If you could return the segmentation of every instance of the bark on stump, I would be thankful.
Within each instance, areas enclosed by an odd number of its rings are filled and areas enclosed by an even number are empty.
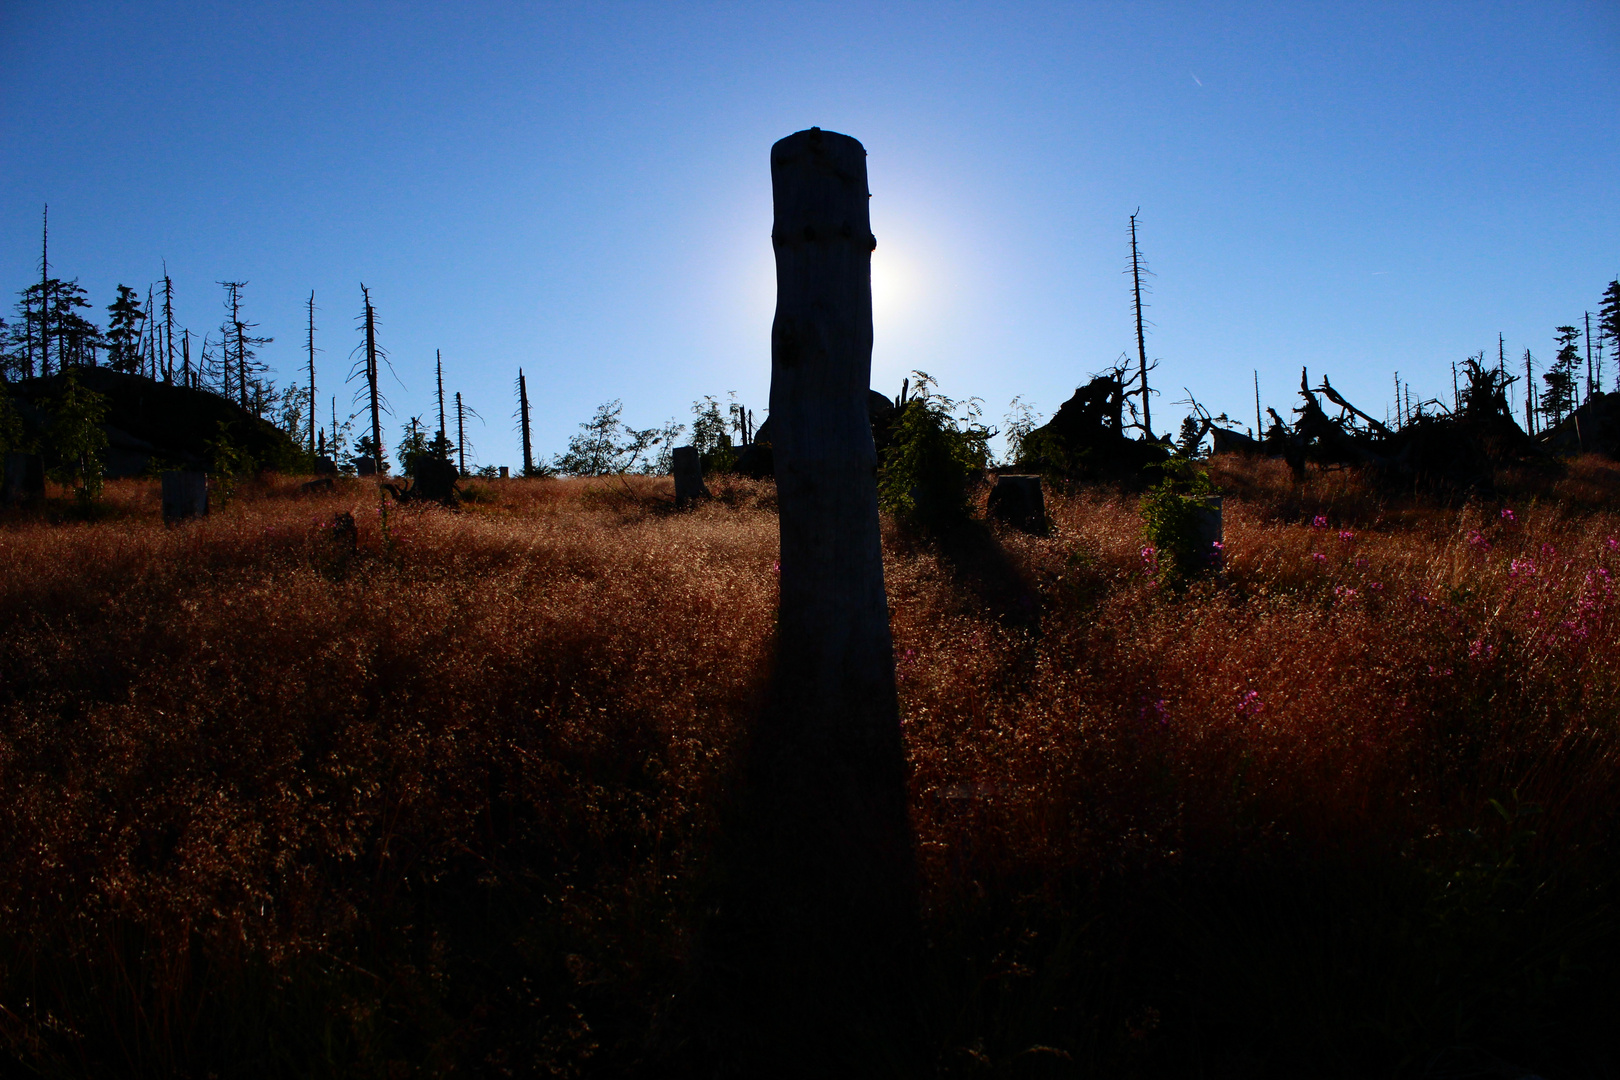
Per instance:
[[[12,505],[43,498],[45,489],[43,462],[39,455],[10,451],[5,454],[3,485],[3,502]]]
[[[1024,532],[1044,536],[1048,531],[1041,477],[1032,475],[1000,475],[989,496],[988,511],[990,516]]]
[[[1208,567],[1219,570],[1223,563],[1223,501],[1221,496],[1200,496],[1191,498],[1196,510],[1194,529],[1195,548],[1206,556]]]
[[[672,476],[674,481],[676,505],[682,508],[697,499],[711,497],[704,483],[700,455],[694,446],[674,447],[672,454]]]
[[[205,473],[190,471],[167,471],[162,474],[162,512],[165,523],[189,518],[206,516],[208,512],[207,479]]]
[[[775,666],[767,704],[748,746],[729,824],[723,888],[709,933],[706,987],[710,1052],[728,1060],[704,1063],[716,1075],[857,1075],[869,1068],[875,1052],[905,1054],[913,1039],[905,971],[915,938],[917,893],[881,551],[874,446],[868,412],[872,331],[870,261],[875,242],[870,229],[864,147],[848,136],[812,129],[781,139],[771,151],[778,300],[772,332],[771,420],[780,532],[780,600]]]

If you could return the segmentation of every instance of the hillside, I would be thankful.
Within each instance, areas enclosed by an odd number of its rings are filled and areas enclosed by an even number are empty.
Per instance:
[[[106,468],[109,478],[139,476],[153,467],[205,468],[210,459],[209,443],[219,439],[223,430],[232,445],[248,454],[258,466],[292,470],[304,462],[304,453],[285,432],[218,394],[99,367],[82,367],[73,369],[71,378],[108,399]],[[47,429],[50,404],[68,375],[60,375],[22,380],[5,386],[29,430],[37,434]]]

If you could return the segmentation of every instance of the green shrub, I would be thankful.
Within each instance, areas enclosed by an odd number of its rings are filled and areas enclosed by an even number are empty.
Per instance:
[[[879,497],[882,508],[914,525],[936,529],[964,522],[971,517],[970,490],[989,463],[988,430],[980,423],[976,399],[958,403],[941,395],[928,393],[933,380],[924,373],[914,372],[920,394],[901,407],[891,429],[891,441],[884,454],[879,481]],[[958,418],[952,414],[960,408],[966,414]]]
[[[108,401],[105,396],[82,386],[69,374],[51,406],[48,441],[56,463],[51,470],[51,478],[65,486],[72,487],[81,504],[89,505],[99,499],[103,491],[104,469],[103,455],[109,439],[103,426],[108,410]]]
[[[1216,566],[1216,553],[1208,549],[1200,538],[1199,519],[1203,506],[1201,497],[1217,494],[1206,471],[1193,461],[1183,458],[1174,458],[1167,462],[1147,466],[1162,473],[1161,479],[1142,497],[1143,536],[1153,547],[1151,555],[1160,575],[1173,583],[1182,583]]]

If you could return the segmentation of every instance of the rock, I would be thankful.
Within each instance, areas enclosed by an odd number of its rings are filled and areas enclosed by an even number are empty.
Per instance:
[[[1049,529],[1044,509],[1044,499],[1040,476],[1033,475],[1008,475],[1000,475],[989,496],[988,511],[990,516],[1022,531],[1036,535],[1045,535]]]

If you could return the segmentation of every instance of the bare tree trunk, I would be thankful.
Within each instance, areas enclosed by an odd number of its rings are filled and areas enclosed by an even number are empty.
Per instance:
[[[533,476],[533,468],[531,444],[530,411],[524,375],[520,367],[518,377],[518,385],[520,401],[520,413],[523,461],[523,476]]]
[[[372,444],[375,475],[383,475],[378,384],[378,358],[375,335],[375,315],[366,287],[362,284],[364,307],[365,352],[372,427]]]
[[[468,475],[465,462],[465,447],[464,412],[461,392],[457,391],[455,395],[458,430],[457,448],[458,462],[458,469],[460,476],[464,478]]]
[[[776,220],[773,230],[779,297],[772,332],[771,416],[780,512],[781,574],[779,677],[811,696],[824,724],[850,726],[844,737],[863,742],[896,742],[892,648],[883,578],[875,474],[877,465],[867,408],[872,340],[870,262],[875,240],[870,231],[864,148],[851,137],[811,129],[778,142],[771,155]]]
[[[442,375],[442,353],[436,348],[436,386],[439,424],[438,431],[438,443],[441,453],[446,439],[446,423],[445,402]]]
[[[165,300],[164,305],[164,334],[165,338],[164,353],[165,363],[163,376],[165,385],[172,384],[176,356],[173,339],[174,319],[172,300],[173,289],[172,280],[167,273],[165,260],[164,269]]]
[[[804,1075],[857,1075],[870,1069],[852,1034],[866,1027],[893,1033],[905,1030],[906,966],[915,931],[916,887],[879,528],[875,453],[868,414],[872,336],[870,265],[872,248],[864,147],[851,137],[811,128],[780,140],[771,150],[778,299],[772,334],[771,422],[780,518],[780,603],[774,676],[765,710],[747,748],[735,806],[728,816],[725,884],[707,940],[722,1040],[744,1030],[753,1044],[724,1047],[749,1075],[784,1074],[786,1046],[812,1055],[791,1065]]]
[[[40,373],[42,377],[49,375],[49,344],[48,319],[50,310],[48,252],[48,204],[46,204],[42,216],[42,271],[40,302],[41,308],[39,321],[41,345],[41,362]]]
[[[314,328],[313,317],[315,308],[313,289],[307,302],[308,321],[307,326],[307,338],[308,370],[310,394],[309,442],[311,454],[317,453],[315,406],[316,397]]]
[[[1150,395],[1147,372],[1148,368],[1145,353],[1145,336],[1142,306],[1140,273],[1141,269],[1136,230],[1137,213],[1130,216],[1130,228],[1132,251],[1132,267],[1136,333],[1139,353],[1139,375],[1141,383],[1143,437],[1149,441],[1153,439],[1150,410]]]

